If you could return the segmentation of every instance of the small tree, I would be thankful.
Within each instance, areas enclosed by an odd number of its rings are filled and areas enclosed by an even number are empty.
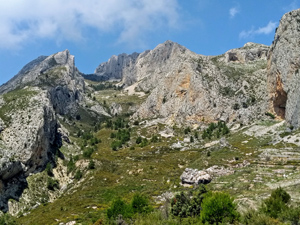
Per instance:
[[[217,224],[225,222],[233,223],[233,222],[238,220],[239,218],[239,214],[236,209],[237,207],[235,203],[233,202],[233,198],[231,198],[229,194],[221,192],[213,192],[215,193],[209,192],[211,193],[206,194],[202,203],[202,210],[200,214],[200,217],[203,223],[215,224],[219,225]]]

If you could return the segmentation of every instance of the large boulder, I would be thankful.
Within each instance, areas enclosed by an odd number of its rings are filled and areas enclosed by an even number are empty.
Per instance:
[[[187,184],[191,185],[198,184],[205,184],[210,183],[210,182],[212,179],[210,175],[207,172],[195,169],[187,168],[185,170],[180,177],[182,185],[183,184]]]

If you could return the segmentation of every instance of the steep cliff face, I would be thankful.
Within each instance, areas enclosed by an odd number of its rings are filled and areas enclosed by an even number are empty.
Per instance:
[[[25,178],[31,174],[42,171],[48,162],[54,162],[55,155],[62,143],[61,133],[59,131],[60,126],[56,114],[65,115],[71,115],[76,113],[80,103],[84,97],[84,80],[77,69],[74,64],[74,57],[67,50],[47,57],[40,57],[28,64],[11,80],[0,87],[0,152],[1,156],[0,165],[0,209],[5,211],[8,210],[8,198],[18,199],[22,193],[22,189],[26,188],[26,182]]]
[[[27,186],[19,183],[26,183],[25,177],[32,173],[41,171],[49,161],[53,161],[55,153],[61,142],[57,130],[59,126],[57,122],[53,108],[47,96],[47,91],[38,88],[28,87],[26,88],[12,91],[0,96],[1,100],[0,109],[0,116],[6,127],[0,132],[0,152],[1,156],[0,165],[0,193],[1,191],[0,206],[1,210],[7,210],[7,200],[10,198],[18,199],[18,195],[22,193],[21,189]]]
[[[268,85],[270,97],[269,100],[269,109],[285,120],[295,127],[300,127],[300,75],[299,71],[300,67],[300,46],[299,42],[300,30],[300,9],[288,13],[283,16],[280,22],[280,24],[276,32],[274,40],[272,44],[268,58]]]

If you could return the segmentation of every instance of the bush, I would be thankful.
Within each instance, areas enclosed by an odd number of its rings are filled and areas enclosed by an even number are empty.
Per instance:
[[[277,118],[276,117],[276,116],[269,112],[267,112],[264,114],[272,118],[273,119]]]
[[[240,109],[240,105],[237,103],[235,103],[233,107],[234,110],[239,110]]]
[[[140,144],[142,141],[142,137],[140,135],[136,140],[136,144]]]
[[[278,225],[282,224],[279,220],[272,218],[264,214],[262,214],[258,212],[253,210],[250,210],[244,214],[243,217],[243,223],[241,224],[250,225]]]
[[[17,224],[17,223],[14,217],[7,213],[5,214],[3,214],[0,218],[0,225],[13,225]]]
[[[190,136],[190,141],[191,143],[195,141],[194,140],[193,136]]]
[[[89,170],[94,169],[95,169],[95,162],[92,160],[90,160],[88,165],[88,169],[91,169]]]
[[[112,150],[117,151],[119,147],[120,149],[122,146],[122,142],[120,141],[114,140],[111,144],[111,146]]]
[[[83,174],[82,175],[82,171],[78,169],[75,174],[74,178],[77,180],[80,180],[81,179]]]
[[[46,166],[45,170],[48,175],[49,176],[53,176],[53,174],[52,167],[50,162],[48,162]]]
[[[153,135],[150,141],[153,143],[159,142],[157,141],[159,140],[157,135]]]
[[[70,155],[70,159],[67,164],[67,172],[68,174],[75,170],[76,166],[74,161],[72,155]]]
[[[200,215],[202,200],[203,202],[204,194],[208,192],[207,191],[206,187],[202,184],[194,194],[192,198],[191,198],[182,192],[181,193],[176,195],[175,198],[172,199],[171,204],[171,212],[174,216],[178,216],[182,218],[191,217],[195,217]]]
[[[149,205],[149,199],[144,196],[139,194],[135,194],[133,197],[132,202],[131,200],[131,205],[133,213],[149,213],[151,211],[151,207]]]
[[[142,148],[148,145],[148,140],[145,138],[143,138],[140,144],[140,148],[141,146]]]
[[[272,191],[271,195],[269,198],[265,199],[261,208],[264,213],[274,218],[278,218],[278,216],[282,213],[288,208],[287,204],[290,200],[291,197],[290,196],[287,192],[280,187],[273,191]]]
[[[115,219],[118,215],[122,215],[124,218],[128,218],[132,217],[133,214],[132,209],[129,204],[128,206],[123,200],[119,199],[118,199],[113,202],[111,207],[107,210],[107,215],[109,219]]]
[[[50,177],[48,177],[47,184],[47,188],[50,190],[54,190],[59,188],[59,184],[58,181]]]
[[[202,210],[200,214],[201,221],[204,223],[215,224],[226,222],[232,223],[239,220],[239,214],[236,209],[237,207],[235,203],[233,202],[233,198],[231,198],[229,194],[221,192],[215,192],[213,193],[211,192],[206,194],[202,203]]]
[[[187,134],[191,132],[191,131],[190,127],[188,127],[184,129],[184,133]]]
[[[83,156],[86,158],[90,158],[94,151],[94,149],[92,148],[88,148],[83,151]]]

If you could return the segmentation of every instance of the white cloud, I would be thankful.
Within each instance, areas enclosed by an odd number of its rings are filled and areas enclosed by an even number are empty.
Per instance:
[[[247,38],[252,37],[256,35],[260,35],[262,34],[267,35],[273,32],[275,32],[275,28],[277,27],[277,23],[275,22],[270,21],[265,27],[261,27],[257,29],[251,28],[250,30],[246,31],[245,30],[241,32],[240,31],[239,37],[242,38]]]
[[[232,7],[229,11],[230,18],[234,18],[236,15],[237,14],[240,12],[238,8],[236,7]]]
[[[118,33],[118,43],[132,43],[143,42],[143,37],[150,33],[165,27],[171,27],[175,28],[178,21],[178,7],[177,0],[131,0],[127,1],[121,0],[63,0],[65,1],[57,0],[46,1],[36,0],[14,0],[12,1],[0,1],[0,48],[6,48],[8,49],[21,47],[30,41],[38,41],[44,38],[50,38],[57,41],[62,40],[80,41],[88,37],[86,30],[91,28],[100,34],[107,33]]]

